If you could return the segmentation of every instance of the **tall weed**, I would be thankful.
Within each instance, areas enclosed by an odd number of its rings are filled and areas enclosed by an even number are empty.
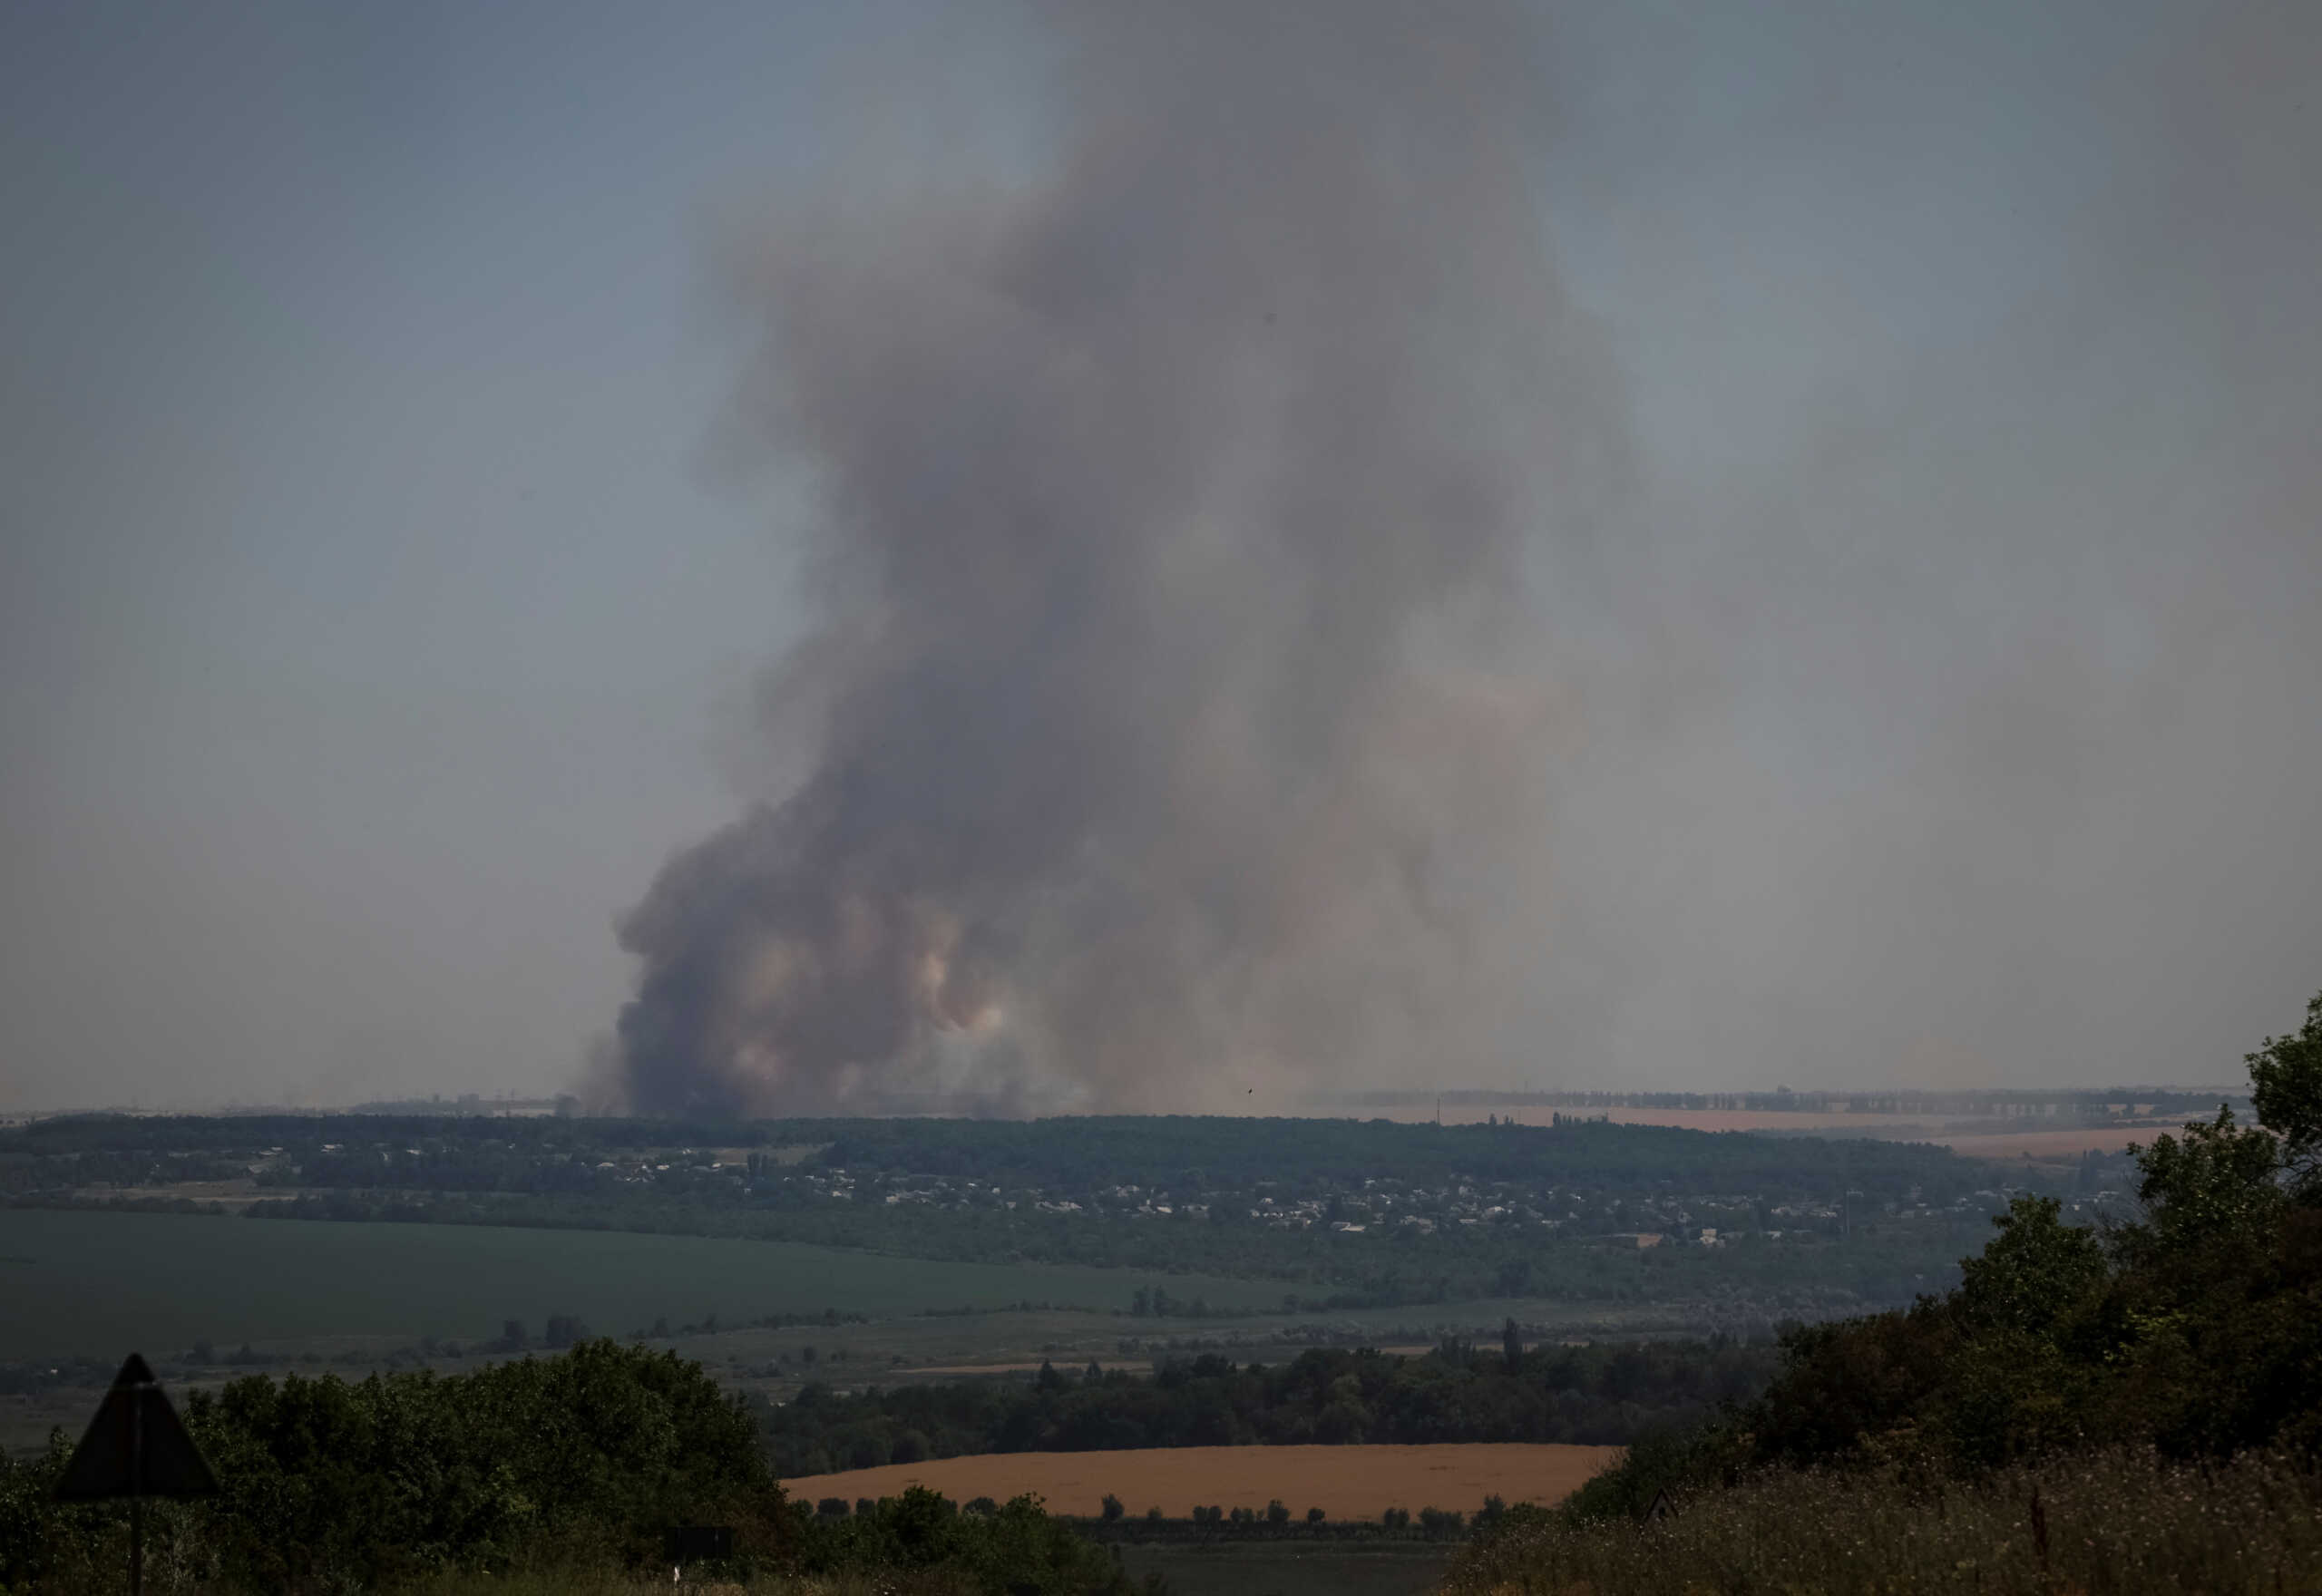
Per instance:
[[[1984,1596],[2128,1596],[2132,1593],[2199,1591],[2216,1596],[2312,1596],[2322,1591],[2322,1474],[2311,1460],[2263,1453],[2205,1465],[2174,1465],[2144,1449],[2083,1453],[1994,1473],[1974,1483],[1914,1481],[1898,1471],[1846,1474],[1820,1470],[1766,1475],[1730,1488],[1702,1492],[1661,1520],[1580,1523],[1570,1515],[1530,1515],[1461,1552],[1441,1588],[1441,1596],[1909,1596],[1923,1592],[1977,1592]]]

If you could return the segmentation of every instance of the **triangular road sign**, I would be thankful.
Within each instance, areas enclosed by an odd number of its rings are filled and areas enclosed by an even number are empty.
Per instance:
[[[127,1359],[57,1484],[54,1494],[59,1501],[88,1501],[126,1496],[188,1496],[215,1493],[216,1482],[143,1358],[133,1353]]]
[[[1643,1515],[1645,1522],[1674,1518],[1676,1512],[1675,1502],[1665,1486],[1657,1491],[1655,1495]]]

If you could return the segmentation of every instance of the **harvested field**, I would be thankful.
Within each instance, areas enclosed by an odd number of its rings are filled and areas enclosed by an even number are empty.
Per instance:
[[[1929,1115],[1872,1113],[1663,1109],[1633,1107],[1552,1108],[1541,1106],[1445,1105],[1439,1114],[1443,1124],[1481,1124],[1490,1117],[1511,1119],[1520,1124],[1546,1125],[1553,1113],[1578,1118],[1604,1118],[1617,1124],[1648,1124],[1708,1131],[1751,1130],[1826,1131],[1835,1134],[1894,1137],[1900,1132],[1925,1130],[1933,1140],[1942,1122]],[[1399,1105],[1362,1108],[1357,1117],[1414,1124],[1435,1122],[1439,1116],[1434,1106]],[[1321,1116],[1329,1111],[1315,1109],[1308,1112]]]
[[[1051,1512],[1094,1517],[1107,1493],[1119,1496],[1133,1516],[1157,1505],[1168,1518],[1187,1518],[1195,1505],[1262,1508],[1278,1497],[1300,1518],[1318,1505],[1333,1520],[1374,1519],[1388,1507],[1475,1510],[1490,1494],[1513,1503],[1555,1504],[1618,1457],[1617,1447],[1539,1444],[1235,1446],[985,1455],[843,1472],[785,1481],[793,1497],[809,1502],[895,1495],[916,1484],[961,1503],[982,1495],[1003,1501],[1027,1492],[1039,1494]]]
[[[1946,1144],[1964,1156],[1988,1159],[2031,1158],[2037,1161],[2075,1162],[2084,1151],[2117,1152],[2132,1143],[2149,1146],[2161,1134],[2181,1134],[2182,1124],[2169,1122],[2133,1126],[2099,1125],[2080,1128],[2007,1134],[1962,1135],[1947,1138]]]
[[[2138,1125],[2103,1124],[2061,1128],[2039,1120],[1962,1122],[1926,1114],[1658,1109],[1618,1107],[1558,1110],[1446,1105],[1440,1114],[1446,1124],[1480,1123],[1488,1115],[1515,1118],[1518,1123],[1546,1124],[1551,1111],[1631,1124],[1648,1124],[1712,1132],[1733,1131],[1811,1133],[1840,1139],[1861,1137],[1892,1141],[1922,1141],[1946,1146],[1964,1156],[1984,1159],[2018,1158],[2026,1153],[2038,1160],[2071,1160],[2090,1150],[2115,1152],[2132,1141],[2148,1144],[2158,1134],[2181,1131],[2181,1123],[2170,1118]],[[1364,1115],[1420,1124],[1436,1118],[1433,1107],[1400,1105],[1364,1110]],[[1993,1128],[2015,1124],[2026,1128]]]

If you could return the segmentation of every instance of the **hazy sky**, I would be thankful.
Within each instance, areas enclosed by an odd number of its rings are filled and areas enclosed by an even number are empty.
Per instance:
[[[559,4],[12,7],[0,19],[0,1109],[563,1088],[635,983],[613,929],[667,860],[764,795],[751,695],[807,618],[791,551],[809,503],[795,472],[735,472],[718,443],[756,349],[756,308],[714,269],[802,217],[893,216],[966,170],[1006,190],[1053,163],[1049,25],[1008,7]],[[1539,216],[1563,292],[1598,334],[1628,453],[1585,540],[1544,533],[1531,608],[1557,718],[1541,796],[1546,867],[1519,1003],[1464,1027],[1474,1084],[1650,1086],[2222,1080],[2322,982],[2322,53],[2311,6],[2093,3],[1552,5],[1537,70]]]

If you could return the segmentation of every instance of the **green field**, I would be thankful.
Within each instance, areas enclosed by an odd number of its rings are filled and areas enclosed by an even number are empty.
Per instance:
[[[165,1214],[0,1210],[0,1358],[172,1350],[204,1338],[220,1346],[338,1336],[479,1338],[498,1334],[503,1320],[521,1318],[536,1336],[548,1314],[578,1314],[597,1332],[624,1334],[664,1316],[674,1325],[716,1314],[724,1324],[828,1309],[886,1317],[962,1306],[991,1309],[1026,1300],[1106,1309],[1127,1307],[1147,1274],[1068,1266],[932,1262],[795,1244],[633,1233],[450,1225],[311,1222]],[[1171,1291],[1223,1307],[1259,1308],[1279,1300],[1279,1289],[1266,1283],[1181,1275],[1168,1279]]]

